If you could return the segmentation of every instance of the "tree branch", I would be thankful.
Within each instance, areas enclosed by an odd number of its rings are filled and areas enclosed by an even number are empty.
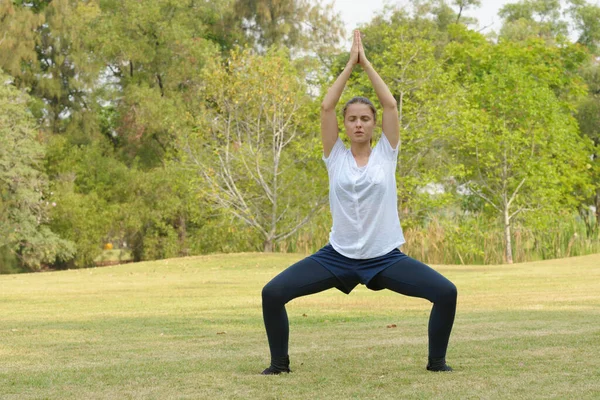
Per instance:
[[[324,197],[318,201],[315,207],[311,212],[287,233],[283,233],[279,235],[276,235],[273,239],[274,242],[286,239],[294,234],[304,225],[309,221],[316,212],[320,211],[322,207],[326,202],[328,198]]]
[[[473,191],[473,192],[494,207],[497,211],[502,212],[502,211],[495,203],[480,192],[476,190]]]
[[[534,211],[535,209],[536,208],[532,208],[520,207],[513,213],[508,217],[509,221],[515,216],[520,213],[526,211]]]
[[[513,193],[507,204],[507,208],[509,208],[511,204],[514,200],[515,199],[518,192],[527,179],[525,178],[523,178],[523,179]]]

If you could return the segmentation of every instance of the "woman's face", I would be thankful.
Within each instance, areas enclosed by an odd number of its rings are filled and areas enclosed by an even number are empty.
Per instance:
[[[344,122],[346,133],[351,142],[361,143],[365,142],[370,143],[375,125],[375,119],[371,109],[367,104],[357,103],[347,106]]]

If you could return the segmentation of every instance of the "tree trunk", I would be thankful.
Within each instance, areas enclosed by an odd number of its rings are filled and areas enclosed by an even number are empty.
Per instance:
[[[186,238],[187,240],[186,218],[182,215],[180,215],[178,220],[177,227],[178,232],[179,250],[179,256],[185,257],[189,256],[189,250],[187,247]]]
[[[512,250],[511,238],[510,227],[510,221],[509,212],[508,208],[504,208],[504,224],[505,246],[505,251],[506,261],[509,265],[513,263]]]
[[[264,242],[264,252],[269,252],[267,253],[273,252],[273,246],[274,244],[272,239],[266,239]]]

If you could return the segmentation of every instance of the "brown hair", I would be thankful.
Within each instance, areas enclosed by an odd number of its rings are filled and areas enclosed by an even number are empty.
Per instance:
[[[355,96],[346,103],[343,108],[343,115],[345,119],[345,117],[347,109],[351,104],[364,104],[368,105],[371,110],[373,114],[374,119],[376,120],[376,111],[375,107],[371,101],[368,98],[360,96]]]

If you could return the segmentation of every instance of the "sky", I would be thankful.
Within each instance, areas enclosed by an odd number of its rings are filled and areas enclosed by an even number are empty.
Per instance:
[[[334,9],[340,13],[345,24],[346,33],[352,32],[361,23],[369,22],[376,13],[382,10],[385,5],[405,5],[409,2],[406,0],[335,0],[334,5]],[[499,31],[501,25],[501,21],[497,14],[498,11],[504,4],[517,2],[517,0],[481,0],[481,7],[467,11],[464,15],[477,18],[479,22],[479,29],[489,25],[491,26],[481,31],[488,34],[491,30]]]

